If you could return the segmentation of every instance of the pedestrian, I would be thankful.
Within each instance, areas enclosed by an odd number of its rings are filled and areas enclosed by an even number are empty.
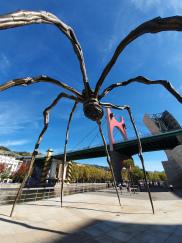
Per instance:
[[[173,185],[171,184],[170,183],[169,187],[171,191],[174,191]]]

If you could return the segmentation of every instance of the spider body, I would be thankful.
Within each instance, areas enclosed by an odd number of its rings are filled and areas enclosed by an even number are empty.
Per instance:
[[[103,108],[102,105],[101,106],[97,97],[94,93],[94,89],[93,91],[90,87],[86,90],[85,89],[82,91],[83,105],[83,111],[85,116],[89,119],[93,121],[97,121],[101,120],[104,114]]]
[[[96,97],[92,97],[92,98],[85,99],[83,103],[83,110],[86,117],[93,121],[97,121],[101,120],[104,114],[103,108],[100,104],[97,98]]]
[[[135,77],[125,81],[115,83],[107,87],[99,94],[102,85],[107,76],[120,55],[129,44],[139,37],[147,33],[155,34],[162,31],[182,31],[182,16],[176,16],[164,18],[159,17],[145,22],[138,26],[125,37],[118,45],[112,57],[103,70],[97,82],[94,90],[91,90],[87,76],[83,53],[81,47],[73,30],[70,26],[67,25],[54,15],[48,12],[42,11],[31,11],[21,10],[19,11],[0,16],[0,30],[2,30],[33,24],[48,24],[53,25],[59,29],[69,40],[77,57],[79,63],[82,76],[84,89],[82,93],[71,87],[67,84],[45,75],[41,75],[36,77],[21,78],[15,79],[0,85],[0,91],[3,91],[12,87],[21,85],[26,86],[40,82],[51,83],[56,86],[72,93],[71,95],[61,91],[48,107],[43,111],[44,123],[43,128],[35,144],[28,172],[23,181],[19,189],[12,208],[10,216],[12,215],[15,205],[19,198],[28,178],[31,174],[36,155],[41,141],[48,127],[49,121],[49,114],[52,109],[63,98],[69,99],[75,102],[71,111],[67,125],[64,149],[64,155],[62,177],[64,172],[64,165],[66,161],[66,153],[70,123],[75,110],[78,103],[82,103],[83,107],[84,115],[91,120],[97,122],[104,146],[108,164],[109,164],[118,198],[120,200],[113,171],[112,163],[104,136],[102,131],[101,122],[104,112],[103,110],[105,107],[122,110],[127,110],[138,141],[138,154],[141,161],[144,174],[145,181],[149,196],[153,212],[154,214],[154,209],[150,192],[147,182],[141,143],[130,108],[128,105],[119,106],[111,103],[102,103],[101,99],[114,89],[119,87],[128,85],[134,82],[137,82],[149,85],[152,84],[159,84],[163,86],[182,104],[182,97],[167,80],[156,80],[154,81],[142,76]],[[63,178],[61,183],[61,204],[62,206],[63,185]]]

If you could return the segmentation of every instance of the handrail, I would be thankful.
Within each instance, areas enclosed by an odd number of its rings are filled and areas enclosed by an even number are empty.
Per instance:
[[[43,200],[60,196],[60,184],[59,186],[53,187],[23,188],[21,198],[19,199],[19,203],[23,203],[25,202],[32,201]],[[91,191],[97,191],[102,189],[106,189],[108,183],[83,183],[79,184],[68,184],[70,185],[65,184],[64,191],[64,195],[68,195],[77,193],[81,193]],[[0,194],[0,205],[11,204],[13,203],[15,198],[18,187],[14,187],[16,188],[6,188],[0,188],[0,192],[4,192]]]

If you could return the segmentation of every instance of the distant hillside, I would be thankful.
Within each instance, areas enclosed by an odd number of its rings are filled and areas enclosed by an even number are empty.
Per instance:
[[[8,148],[3,146],[0,146],[0,154],[3,155],[16,156],[17,156],[16,152],[12,151]]]
[[[22,151],[24,152],[19,151],[19,152],[16,151],[15,153],[21,156],[31,156],[32,154],[33,153]]]
[[[0,150],[5,151],[12,151],[8,148],[3,146],[0,146]]]
[[[108,170],[110,168],[108,166],[104,166],[93,164],[91,164],[89,165],[94,167],[103,169]]]
[[[6,154],[11,155],[12,154],[14,156],[19,156],[17,155],[24,156],[30,156],[33,154],[31,152],[21,151],[13,151],[10,149],[4,146],[0,146],[0,154],[4,154],[5,155]]]
[[[88,166],[102,169],[107,170],[110,168],[107,166],[102,166],[94,164],[85,164],[74,162],[76,164],[80,166]]]

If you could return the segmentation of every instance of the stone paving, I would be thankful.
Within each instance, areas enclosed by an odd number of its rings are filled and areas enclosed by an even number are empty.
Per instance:
[[[93,192],[71,195],[64,197],[64,207],[60,209],[60,201],[58,197],[52,199],[18,205],[15,210],[13,218],[8,217],[10,210],[10,205],[0,206],[0,243],[42,243],[75,242],[73,243],[87,242],[95,243],[102,242],[107,243],[118,242],[159,243],[163,242],[168,243],[182,243],[182,203],[181,198],[173,198],[173,200],[160,200],[160,198],[154,201],[155,211],[155,215],[153,215],[151,209],[149,201],[138,198],[128,197],[121,196],[122,208],[118,206],[117,198],[112,190],[104,190],[100,192]]]

